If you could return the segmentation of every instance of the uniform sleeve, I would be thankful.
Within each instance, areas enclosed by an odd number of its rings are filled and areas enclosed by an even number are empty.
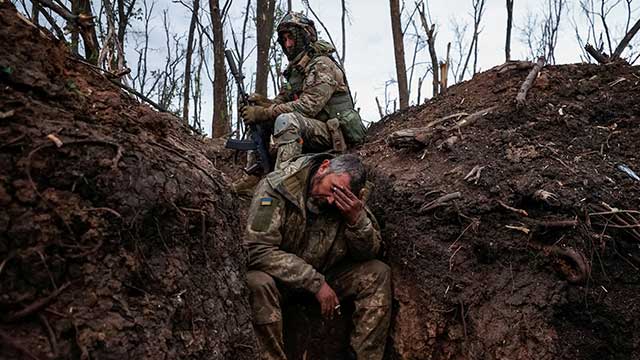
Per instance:
[[[320,57],[309,65],[306,71],[307,74],[304,81],[302,93],[297,100],[275,105],[271,108],[275,116],[283,113],[298,112],[307,117],[314,118],[324,107],[338,87],[337,75],[338,71],[337,67],[331,60],[326,57]]]
[[[360,219],[353,225],[346,224],[345,235],[351,256],[357,260],[367,260],[375,258],[380,249],[381,243],[381,236],[379,226],[373,214],[366,208],[360,217]]]
[[[282,233],[285,216],[285,200],[273,192],[264,178],[258,187],[250,206],[244,243],[249,255],[249,269],[263,271],[290,287],[305,289],[315,294],[324,282],[324,276],[301,258],[280,248],[282,241]]]
[[[280,90],[277,96],[273,99],[273,103],[276,105],[282,104],[287,102],[290,101],[286,91],[285,90],[284,85]]]

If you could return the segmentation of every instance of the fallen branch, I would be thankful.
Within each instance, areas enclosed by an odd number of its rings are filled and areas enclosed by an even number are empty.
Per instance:
[[[11,322],[19,320],[32,314],[38,311],[42,308],[46,306],[53,300],[59,296],[65,289],[71,285],[71,282],[67,282],[49,295],[45,297],[34,302],[23,309],[19,311],[8,316],[6,319],[7,322]]]
[[[520,70],[529,69],[535,65],[532,62],[528,61],[508,61],[503,64],[496,67],[495,71],[496,69],[499,75],[512,70]]]
[[[481,171],[486,167],[477,165],[473,167],[473,168],[464,178],[465,181],[469,182],[474,181],[474,184],[478,184],[481,175]]]
[[[585,47],[586,52],[590,55],[597,61],[601,64],[605,64],[609,62],[610,62],[610,58],[599,51],[589,44],[588,43]]]
[[[521,87],[516,97],[516,105],[521,108],[526,104],[526,97],[528,92],[532,87],[534,82],[545,63],[545,57],[539,57],[536,63],[533,68],[528,75]]]
[[[440,197],[424,205],[419,209],[418,213],[423,213],[442,206],[445,206],[447,202],[461,197],[461,193],[459,192],[455,192],[453,193],[447,194]]]
[[[394,132],[386,138],[386,142],[391,146],[395,148],[418,147],[422,147],[426,146],[433,135],[437,131],[445,131],[443,132],[456,131],[470,125],[495,110],[498,106],[493,106],[488,108],[478,111],[469,115],[466,113],[458,113],[446,116],[442,118],[435,120],[420,128],[412,128],[399,130]],[[466,116],[460,120],[457,120],[454,124],[448,127],[437,127],[435,126],[449,120]]]
[[[512,207],[506,204],[500,200],[498,200],[498,203],[504,208],[510,211],[514,212],[523,216],[528,217],[528,213],[525,210]]]

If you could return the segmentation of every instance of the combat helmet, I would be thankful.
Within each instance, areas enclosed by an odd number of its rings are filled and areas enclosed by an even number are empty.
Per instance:
[[[277,27],[278,38],[278,42],[283,49],[289,60],[294,59],[312,43],[317,41],[317,32],[313,21],[300,12],[287,12],[280,21]],[[289,32],[294,37],[296,45],[295,46],[289,54],[284,45],[284,39],[282,35],[284,32]]]

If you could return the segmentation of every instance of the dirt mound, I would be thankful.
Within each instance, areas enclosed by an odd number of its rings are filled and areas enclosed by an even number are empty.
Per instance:
[[[391,358],[414,359],[640,359],[640,336],[632,330],[640,326],[640,221],[640,182],[622,170],[625,166],[640,173],[640,68],[617,64],[604,66],[588,65],[546,66],[529,92],[527,106],[521,110],[515,107],[515,97],[529,70],[492,69],[450,89],[437,99],[385,119],[371,128],[368,143],[358,150],[373,170],[376,188],[369,202],[383,224],[388,261],[393,268],[396,303]],[[466,119],[474,123],[456,127]]]
[[[0,358],[171,358],[254,359],[256,346],[251,327],[246,288],[244,284],[245,258],[240,245],[238,217],[224,177],[204,155],[209,147],[171,116],[158,113],[134,101],[106,79],[72,57],[62,44],[53,42],[47,34],[19,19],[9,2],[0,3],[0,167]]]

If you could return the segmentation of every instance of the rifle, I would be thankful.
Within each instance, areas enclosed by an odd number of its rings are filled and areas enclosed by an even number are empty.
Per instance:
[[[264,141],[264,130],[261,125],[251,124],[249,127],[251,140],[244,140],[228,138],[224,146],[227,148],[244,151],[255,150],[258,154],[258,162],[244,170],[249,174],[256,175],[269,173],[271,170],[271,161],[267,145]],[[243,83],[244,76],[238,68],[233,57],[231,50],[225,49],[225,56],[234,79],[237,85],[239,97],[239,107],[249,105],[248,95],[245,91]]]

